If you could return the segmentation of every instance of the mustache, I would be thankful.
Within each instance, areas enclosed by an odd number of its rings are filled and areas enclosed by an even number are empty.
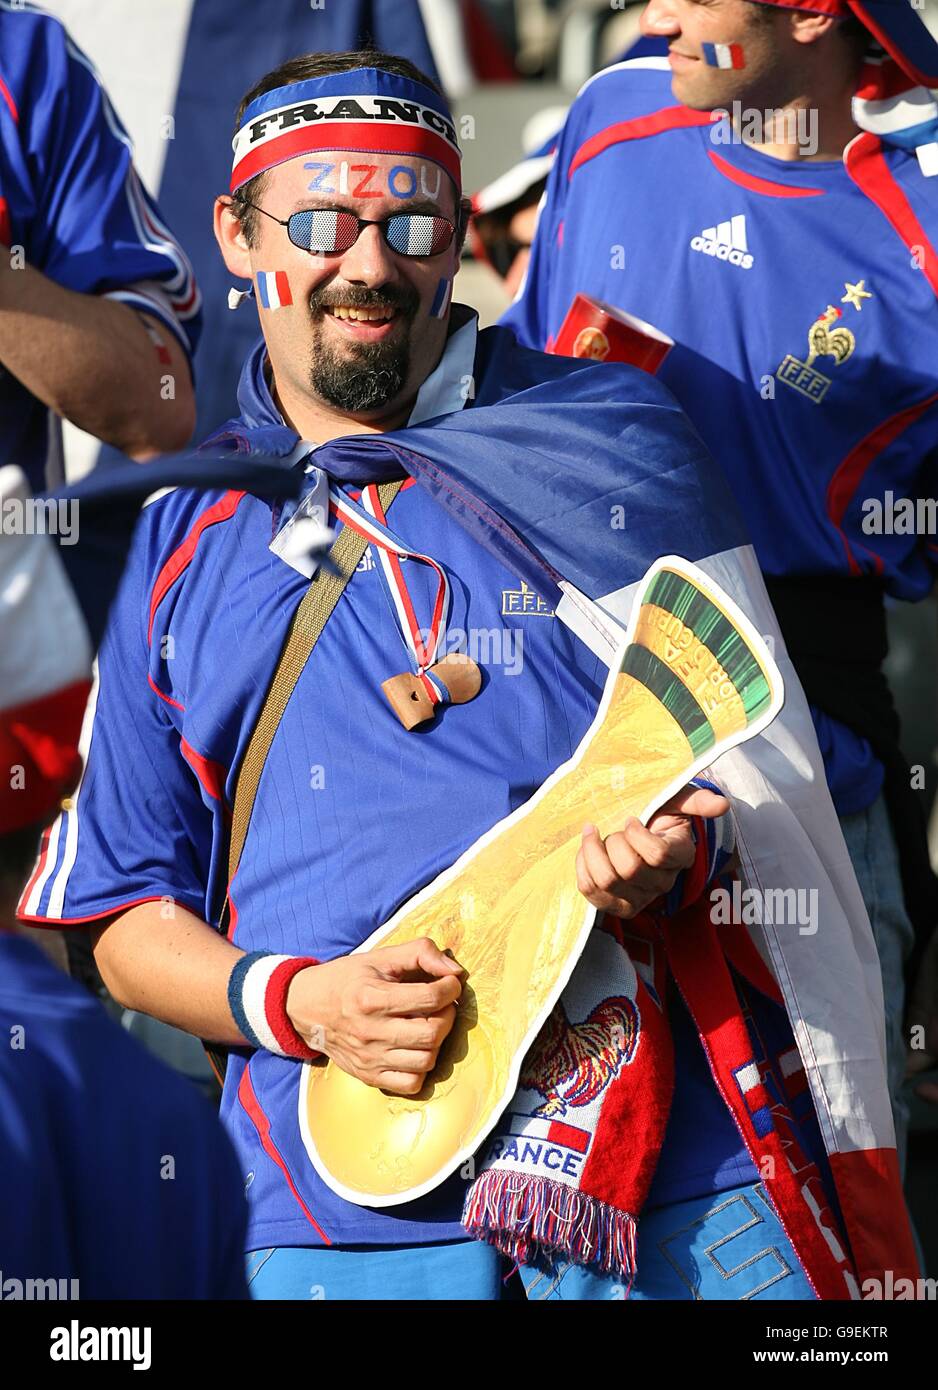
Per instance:
[[[377,310],[393,308],[408,316],[413,316],[419,304],[419,295],[414,291],[390,285],[374,290],[359,286],[349,286],[341,291],[333,289],[311,294],[309,302],[311,310],[320,312],[339,305],[362,309],[372,309]]]

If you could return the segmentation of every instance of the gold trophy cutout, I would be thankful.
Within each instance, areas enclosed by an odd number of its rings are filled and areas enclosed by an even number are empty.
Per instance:
[[[515,1092],[522,1061],[569,979],[598,914],[575,886],[575,862],[584,823],[593,822],[605,838],[632,814],[644,821],[718,755],[761,732],[775,718],[785,698],[781,676],[762,638],[734,602],[695,565],[674,556],[659,559],[641,580],[623,647],[613,663],[596,716],[573,756],[555,771],[528,802],[493,827],[361,945],[362,952],[426,936],[451,953],[467,971],[454,1025],[420,1094],[406,1098],[366,1085],[326,1060],[304,1064],[299,1087],[299,1124],[310,1159],[326,1183],[341,1196],[360,1205],[382,1207],[408,1202],[433,1189],[475,1152]]]

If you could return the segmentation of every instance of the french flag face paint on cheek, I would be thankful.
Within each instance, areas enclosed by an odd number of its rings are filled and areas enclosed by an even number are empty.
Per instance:
[[[260,304],[264,309],[271,310],[292,305],[293,302],[287,274],[281,271],[273,271],[267,272],[259,271],[256,278],[257,296]]]
[[[430,316],[439,319],[444,317],[449,307],[453,283],[451,278],[441,278],[439,282],[430,307]]]
[[[704,59],[707,65],[724,69],[742,69],[745,65],[741,44],[706,44],[702,45]]]

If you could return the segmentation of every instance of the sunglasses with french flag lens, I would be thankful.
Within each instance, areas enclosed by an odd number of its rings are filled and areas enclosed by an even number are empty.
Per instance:
[[[360,218],[348,210],[321,208],[299,210],[284,220],[275,218],[263,209],[251,204],[257,211],[286,227],[290,242],[301,249],[317,255],[341,253],[351,249],[366,226],[377,226],[388,245],[398,254],[409,257],[428,257],[437,255],[448,248],[452,242],[456,231],[454,223],[440,216],[420,213],[400,213],[375,222]]]

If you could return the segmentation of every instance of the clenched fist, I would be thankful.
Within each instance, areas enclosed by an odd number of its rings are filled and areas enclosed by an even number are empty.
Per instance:
[[[285,1006],[293,1026],[309,1045],[327,1055],[344,1071],[367,1084],[406,1096],[418,1093],[435,1064],[441,1046],[454,1024],[464,969],[426,937],[408,943],[343,957],[300,971],[291,982]]]

